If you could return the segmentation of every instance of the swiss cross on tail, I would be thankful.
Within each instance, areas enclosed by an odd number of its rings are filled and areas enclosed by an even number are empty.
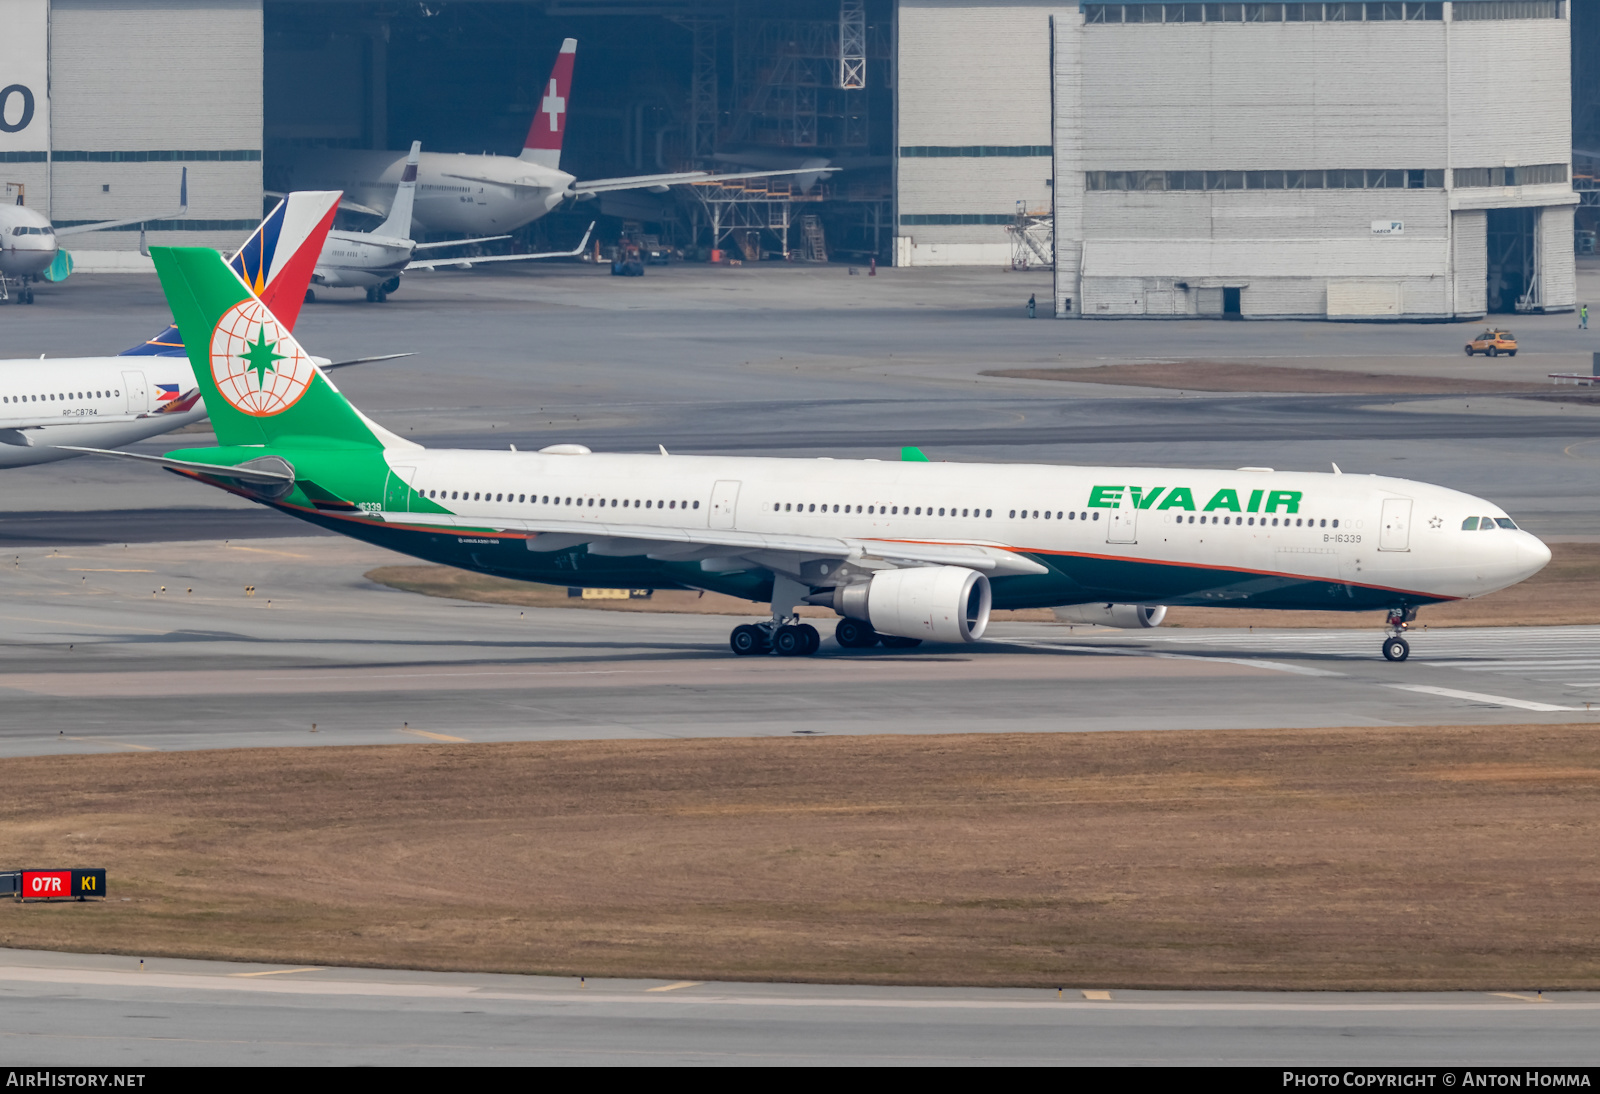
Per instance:
[[[540,101],[539,110],[530,127],[520,159],[558,170],[566,115],[569,109],[571,82],[577,41],[571,38],[564,40]]]

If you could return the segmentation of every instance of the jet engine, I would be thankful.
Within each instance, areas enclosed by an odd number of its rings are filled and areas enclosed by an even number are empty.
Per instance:
[[[1165,606],[1153,606],[1107,603],[1097,603],[1054,608],[1054,612],[1058,621],[1070,623],[1080,623],[1127,629],[1142,629],[1160,626],[1167,611]]]
[[[983,573],[957,566],[932,566],[880,571],[868,582],[837,586],[831,593],[808,598],[811,602],[833,607],[839,614],[869,622],[878,633],[943,642],[973,642],[981,638],[987,626],[992,602],[990,583]]]

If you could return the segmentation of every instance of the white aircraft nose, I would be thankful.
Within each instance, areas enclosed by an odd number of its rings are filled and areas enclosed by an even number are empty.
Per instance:
[[[1519,530],[1514,536],[1515,544],[1514,548],[1517,576],[1516,580],[1520,581],[1532,576],[1541,570],[1550,562],[1552,555],[1548,545],[1530,533]]]

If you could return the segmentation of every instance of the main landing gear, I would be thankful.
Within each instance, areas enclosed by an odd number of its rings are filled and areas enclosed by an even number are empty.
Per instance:
[[[1403,635],[1409,623],[1415,619],[1417,612],[1413,606],[1390,609],[1386,622],[1390,631],[1383,644],[1383,654],[1386,660],[1393,662],[1402,662],[1408,659],[1410,649],[1409,644]]]
[[[772,653],[781,656],[808,656],[817,652],[822,638],[814,626],[794,621],[794,616],[781,623],[746,624],[735,628],[730,635],[730,647],[736,655],[743,656]]]

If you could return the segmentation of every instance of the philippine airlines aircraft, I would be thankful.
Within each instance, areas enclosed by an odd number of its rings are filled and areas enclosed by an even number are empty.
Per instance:
[[[584,200],[605,192],[638,189],[665,192],[672,184],[782,175],[818,176],[832,169],[823,167],[777,170],[747,170],[724,173],[694,171],[582,181],[559,169],[576,47],[575,39],[564,40],[520,156],[423,153],[419,162],[413,219],[416,227],[425,232],[483,235],[508,232],[546,215],[569,198]],[[405,156],[399,152],[310,149],[287,149],[272,154],[272,172],[282,189],[341,189],[347,194],[343,207],[386,217],[405,168]]]
[[[123,445],[164,433],[205,418],[206,412],[177,328],[171,328],[116,357],[0,360],[0,469],[51,462],[78,455],[65,445]],[[245,279],[288,327],[295,322],[322,241],[336,210],[339,193],[293,193],[276,207],[230,262],[233,270]]]
[[[420,144],[413,142],[386,221],[370,233],[330,230],[311,279],[315,284],[331,287],[365,288],[368,302],[382,302],[399,287],[401,275],[408,270],[471,265],[488,262],[526,261],[554,257],[573,257],[583,252],[589,237],[587,231],[577,247],[569,251],[428,260],[418,260],[413,257],[419,251],[507,239],[503,235],[418,244],[410,238]],[[314,300],[314,291],[307,293],[307,301]]]
[[[1488,501],[1430,484],[1375,476],[1212,470],[687,456],[594,454],[580,445],[558,445],[533,453],[425,449],[373,423],[348,402],[265,304],[211,250],[151,248],[221,445],[153,456],[103,453],[150,461],[341,533],[435,562],[513,578],[560,585],[707,589],[772,604],[771,620],[733,629],[733,652],[807,655],[818,648],[818,632],[793,614],[800,602],[830,606],[842,617],[834,635],[844,647],[977,641],[992,608],[1120,604],[1142,609],[1171,604],[1296,609],[1388,610],[1392,631],[1382,650],[1393,661],[1408,656],[1403,630],[1419,606],[1487,594],[1533,575],[1550,559],[1548,548]]]
[[[19,193],[15,205],[0,205],[0,303],[9,299],[8,282],[17,282],[16,303],[31,304],[35,301],[29,282],[55,265],[60,250],[58,239],[62,237],[127,226],[148,221],[170,219],[183,215],[187,209],[187,167],[181,172],[179,208],[173,212],[55,228],[47,218],[23,204],[23,195]]]

